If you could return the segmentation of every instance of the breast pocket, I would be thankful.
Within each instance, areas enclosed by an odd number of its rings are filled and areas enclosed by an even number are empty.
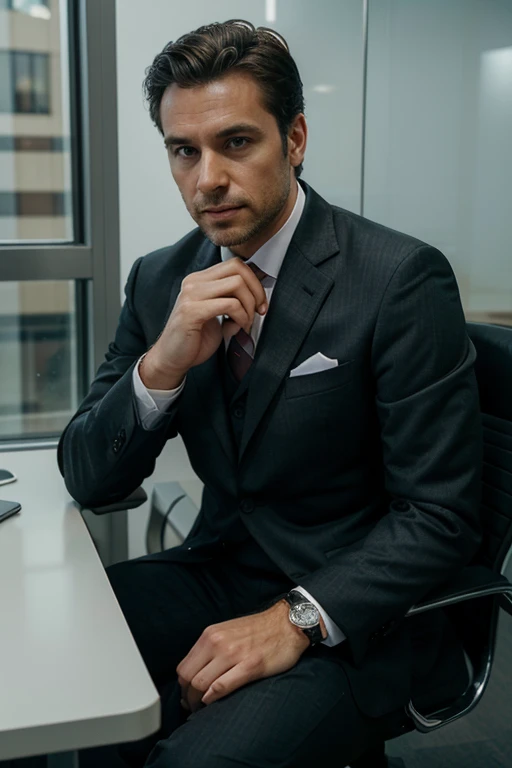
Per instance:
[[[337,367],[314,373],[290,377],[286,378],[284,390],[286,399],[289,399],[323,393],[336,389],[346,384],[353,378],[356,369],[355,360],[351,360],[337,366]]]

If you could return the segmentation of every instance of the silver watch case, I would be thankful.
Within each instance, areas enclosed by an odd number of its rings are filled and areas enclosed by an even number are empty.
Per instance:
[[[289,607],[289,619],[293,624],[301,629],[310,629],[320,624],[320,614],[315,605],[309,602],[304,602]]]

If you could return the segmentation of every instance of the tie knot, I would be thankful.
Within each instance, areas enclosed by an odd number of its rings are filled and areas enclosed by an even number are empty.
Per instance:
[[[260,269],[257,265],[253,263],[249,263],[248,265],[256,276],[260,282],[266,277],[269,276],[264,271]]]

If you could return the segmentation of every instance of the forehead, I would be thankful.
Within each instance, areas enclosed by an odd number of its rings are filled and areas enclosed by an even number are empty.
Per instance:
[[[254,78],[244,73],[232,73],[206,84],[184,89],[174,84],[166,89],[161,101],[160,114],[164,136],[175,135],[199,135],[217,132],[232,123],[254,122],[265,131],[273,125],[277,128],[276,120],[266,109],[263,103],[263,96],[260,86]]]

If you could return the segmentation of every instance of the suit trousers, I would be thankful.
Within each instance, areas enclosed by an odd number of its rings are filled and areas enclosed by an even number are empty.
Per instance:
[[[138,647],[161,697],[162,725],[159,732],[141,741],[82,752],[79,765],[161,768],[281,767],[297,767],[321,764],[343,766],[380,740],[379,722],[364,716],[355,705],[337,650],[320,645],[306,650],[295,667],[284,673],[254,682],[190,715],[182,709],[175,669],[207,626],[263,609],[294,585],[285,575],[274,569],[245,565],[221,550],[214,557],[193,563],[176,562],[165,552],[114,565],[107,569],[107,574]]]

